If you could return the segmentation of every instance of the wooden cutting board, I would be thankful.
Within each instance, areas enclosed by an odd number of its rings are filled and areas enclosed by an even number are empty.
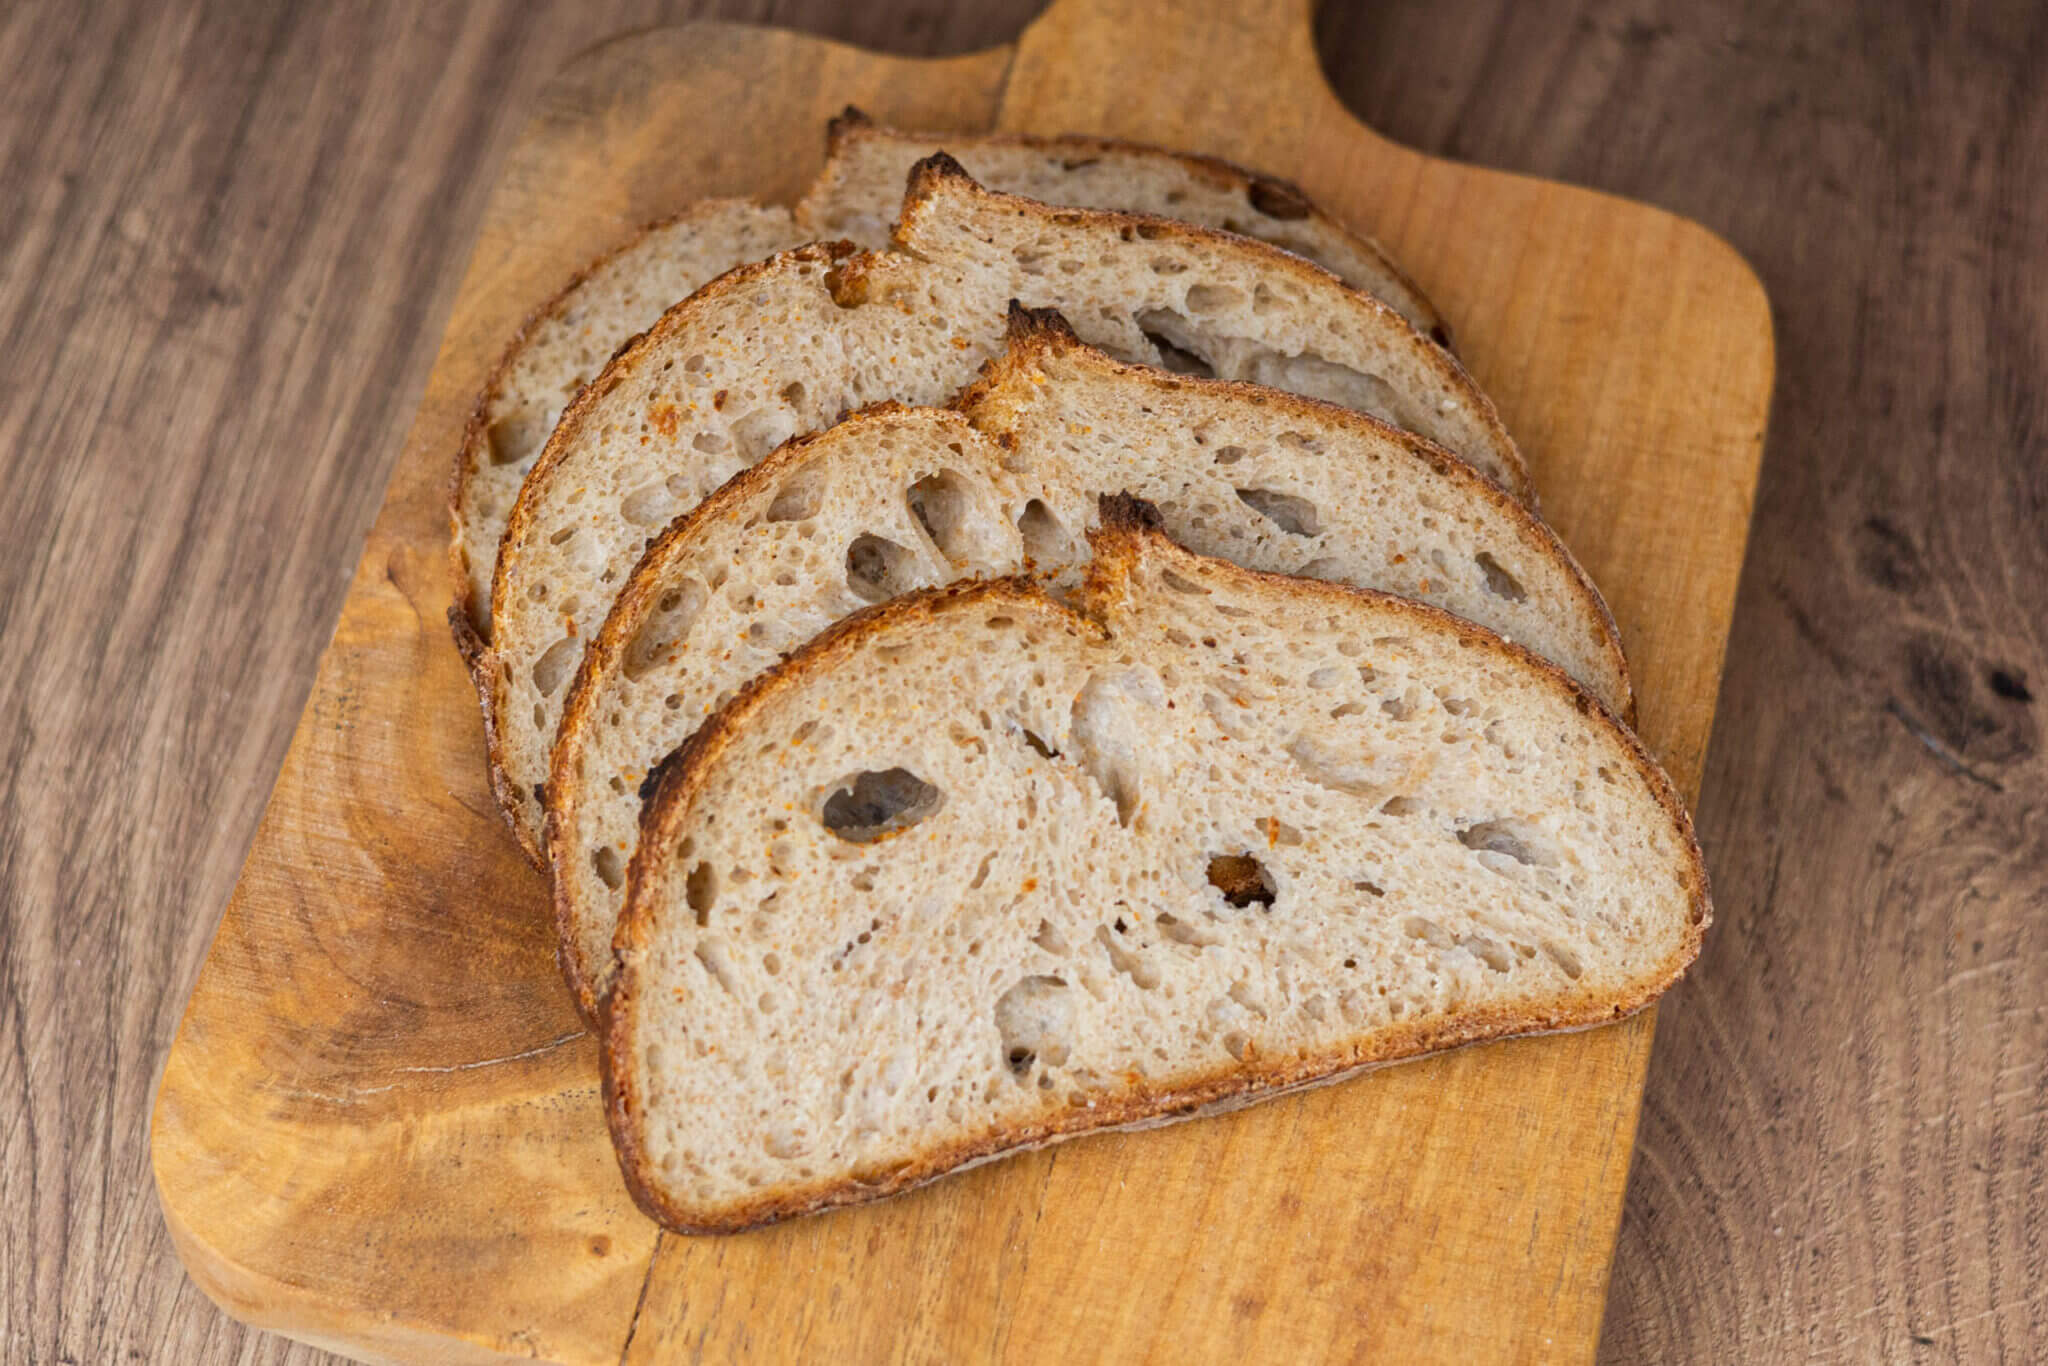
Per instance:
[[[556,976],[543,882],[522,863],[488,796],[475,703],[447,634],[444,485],[467,405],[508,333],[580,263],[644,221],[704,194],[792,198],[820,164],[823,119],[850,101],[902,127],[1109,133],[1220,154],[1297,180],[1330,209],[1383,240],[1453,320],[1461,353],[1528,453],[1547,512],[1608,594],[1637,673],[1643,735],[1688,796],[1696,795],[1754,489],[1772,372],[1769,311],[1758,283],[1730,248],[1691,222],[1599,194],[1423,157],[1379,139],[1340,108],[1316,67],[1306,0],[1061,0],[1012,47],[937,62],[889,58],[787,34],[714,24],[634,34],[586,53],[548,86],[496,189],[432,376],[259,831],[166,1065],[154,1113],[153,1158],[165,1216],[192,1277],[234,1316],[365,1359],[728,1360],[1585,1360],[1594,1353],[1652,1033],[1652,1016],[1576,1036],[1493,1044],[1168,1131],[1098,1137],[979,1169],[896,1201],[721,1240],[663,1236],[633,1208],[617,1175],[598,1106],[597,1053]]]

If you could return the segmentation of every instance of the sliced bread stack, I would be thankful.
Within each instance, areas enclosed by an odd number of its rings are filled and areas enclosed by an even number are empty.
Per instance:
[[[1054,204],[1149,213],[1251,237],[1296,253],[1388,304],[1420,330],[1447,345],[1449,335],[1434,308],[1377,245],[1326,216],[1292,185],[1218,161],[1140,145],[1093,138],[914,134],[887,129],[850,108],[829,124],[825,167],[794,210],[733,199],[702,202],[648,228],[573,276],[557,295],[538,308],[509,344],[479,398],[457,459],[451,505],[451,554],[464,621],[457,632],[480,645],[489,638],[489,597],[497,546],[521,483],[567,405],[622,344],[655,323],[669,306],[726,271],[812,240],[846,240],[874,249],[887,247],[910,169],[923,158],[946,149],[984,186]]]
[[[569,677],[636,561],[665,525],[786,440],[873,402],[942,403],[1001,348],[1008,302],[1058,308],[1082,338],[1125,360],[1151,364],[1185,353],[1224,378],[1251,378],[1386,417],[1443,445],[1521,496],[1529,489],[1520,457],[1491,405],[1458,363],[1385,305],[1293,255],[1248,239],[1134,215],[1059,209],[983,189],[942,154],[920,163],[912,174],[893,251],[859,252],[842,245],[804,247],[728,273],[679,304],[616,356],[566,411],[520,490],[500,545],[492,586],[490,643],[475,667],[489,717],[498,794],[530,854],[540,863],[548,755]]]
[[[872,608],[806,646],[697,731],[661,784],[633,870],[605,1045],[610,1123],[627,1180],[645,1210],[675,1229],[713,1233],[894,1193],[966,1164],[1094,1130],[1180,1119],[1476,1039],[1605,1023],[1653,1000],[1694,956],[1708,912],[1704,872],[1681,804],[1632,736],[1552,665],[1459,618],[1405,599],[1242,569],[1179,549],[1123,506],[1103,517],[1086,583],[1072,606],[1014,578],[921,592]]]
[[[992,190],[926,139],[836,120],[826,169],[794,213],[730,202],[696,208],[593,267],[527,324],[479,401],[455,475],[452,623],[483,698],[494,785],[528,856],[551,869],[564,970],[583,1012],[604,1029],[611,1122],[629,1182],[649,1212],[678,1229],[722,1230],[892,1192],[967,1162],[1109,1124],[1158,1122],[1471,1039],[1606,1020],[1653,999],[1691,959],[1707,917],[1704,877],[1684,813],[1626,728],[1633,702],[1612,617],[1572,557],[1534,513],[1529,478],[1491,403],[1443,347],[1435,313],[1385,256],[1282,185],[1219,163],[1095,140],[945,139],[991,182],[1068,205]],[[727,257],[755,248],[774,253],[703,283]]]
[[[552,753],[548,837],[565,972],[590,1018],[610,983],[612,937],[636,840],[642,786],[661,761],[744,685],[823,628],[874,601],[965,577],[1068,570],[1085,562],[1099,495],[1129,492],[1153,501],[1168,533],[1187,546],[1246,566],[1397,592],[1456,612],[1555,660],[1617,716],[1631,705],[1621,649],[1601,598],[1546,526],[1498,487],[1426,442],[1337,406],[1228,382],[1180,377],[1121,363],[1081,343],[1055,319],[1018,310],[1007,349],[949,409],[880,405],[780,448],[671,525],[644,556],[581,661]]]

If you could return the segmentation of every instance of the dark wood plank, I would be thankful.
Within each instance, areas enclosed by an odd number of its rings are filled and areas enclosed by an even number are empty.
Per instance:
[[[1761,272],[1777,309],[1779,393],[1698,824],[1716,881],[1718,922],[1691,978],[1664,1004],[1606,1322],[1604,1357],[1616,1361],[2027,1360],[2048,1340],[2043,1159],[2048,1124],[2048,777],[2040,751],[2048,686],[2048,190],[2048,11],[2037,4],[1655,3],[1522,6],[1496,1],[1383,0],[1323,15],[1324,57],[1353,106],[1382,132],[1432,151],[1599,186],[1692,214],[1732,240]]]
[[[1760,268],[1778,306],[1780,394],[1701,818],[1721,914],[1704,960],[1665,1008],[1607,1323],[1612,1360],[2019,1359],[2048,1335],[2043,1279],[2048,863],[2038,697],[2047,684],[2048,466],[2042,393],[2048,230],[2048,20],[2035,5],[1506,4],[1501,0],[1331,2],[1321,26],[1331,75],[1369,123],[1421,149],[1593,184],[1688,212],[1724,233]],[[150,1196],[143,1131],[152,1076],[252,829],[431,356],[494,167],[525,109],[518,95],[595,37],[715,7],[609,0],[604,5],[311,7],[19,3],[0,16],[0,458],[11,477],[0,525],[0,941],[0,1339],[31,1360],[325,1360],[222,1319],[177,1271]],[[901,51],[960,50],[1009,36],[1036,5],[715,6]]]

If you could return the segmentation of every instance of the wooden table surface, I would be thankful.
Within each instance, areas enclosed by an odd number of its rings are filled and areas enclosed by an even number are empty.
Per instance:
[[[1664,1005],[1602,1348],[1610,1361],[2029,1360],[2048,1337],[2048,779],[2039,750],[2048,681],[2048,101],[2048,9],[2039,5],[1441,0],[1330,1],[1318,27],[1337,89],[1372,126],[1425,151],[1592,185],[1689,213],[1729,238],[1761,272],[1777,310],[1779,390],[1700,819],[1719,915],[1699,966]],[[904,53],[959,52],[1012,37],[1036,3],[789,3],[214,4],[21,0],[0,8],[0,649],[0,1360],[33,1362],[326,1360],[226,1319],[182,1277],[148,1176],[146,1119],[155,1075],[256,821],[431,360],[486,193],[535,84],[581,46],[624,29],[709,15],[783,24]]]

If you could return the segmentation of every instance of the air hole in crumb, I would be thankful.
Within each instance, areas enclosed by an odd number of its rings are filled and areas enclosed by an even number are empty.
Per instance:
[[[827,489],[829,476],[823,461],[795,472],[779,487],[766,513],[766,520],[772,523],[804,521],[816,515],[820,509]]]
[[[796,422],[785,409],[761,408],[746,414],[731,424],[731,432],[741,458],[750,464],[755,463],[796,434],[798,428]]]
[[[861,771],[831,793],[823,805],[821,819],[824,825],[840,838],[852,843],[871,843],[921,822],[938,810],[943,801],[943,792],[902,767],[881,771]]]
[[[846,578],[849,588],[858,596],[870,603],[880,602],[908,591],[916,585],[915,557],[909,549],[893,541],[865,532],[852,542],[846,556]]]
[[[1481,960],[1490,970],[1501,973],[1509,972],[1513,964],[1513,957],[1507,948],[1491,938],[1479,935],[1467,935],[1458,938],[1457,945]]]
[[[704,939],[696,946],[695,955],[701,964],[723,989],[734,994],[736,987],[733,969],[722,942],[714,937]]]
[[[622,887],[624,871],[623,861],[616,847],[605,845],[593,851],[592,859],[594,869],[601,881],[612,891],[617,891]]]
[[[995,1003],[993,1017],[1005,1063],[1020,1082],[1027,1077],[1034,1063],[1042,1059],[1047,1067],[1063,1066],[1069,1057],[1074,1024],[1074,1006],[1065,981],[1057,976],[1037,975],[1024,977],[1003,993]]]
[[[1305,498],[1265,489],[1240,489],[1235,490],[1239,499],[1291,535],[1310,537],[1319,533],[1319,512],[1314,504]]]
[[[1030,499],[1017,519],[1017,527],[1023,541],[1023,550],[1027,560],[1041,567],[1064,564],[1081,559],[1071,535],[1041,499]]]
[[[1286,221],[1302,220],[1310,216],[1312,207],[1299,191],[1284,182],[1265,179],[1253,179],[1246,190],[1247,201],[1253,209],[1265,216]]]
[[[1269,908],[1276,900],[1277,888],[1271,874],[1259,860],[1247,854],[1211,856],[1207,866],[1207,880],[1221,892],[1227,904],[1240,909],[1255,904]]]
[[[692,578],[662,595],[627,647],[622,662],[622,667],[628,679],[637,681],[657,665],[667,660],[687,634],[708,598],[708,591],[700,580]]]
[[[718,890],[718,877],[716,869],[707,861],[699,861],[691,870],[686,879],[685,887],[686,901],[696,916],[696,922],[700,927],[706,925],[709,911],[715,903]]]
[[[1474,851],[1504,855],[1521,864],[1557,867],[1559,862],[1558,854],[1548,837],[1532,823],[1512,818],[1503,818],[1475,824],[1458,832],[1459,843]]]
[[[538,413],[524,407],[491,423],[486,433],[490,464],[502,466],[524,463],[538,451],[545,440],[547,433]]]
[[[665,524],[670,518],[676,504],[665,482],[657,481],[638,488],[624,496],[620,504],[620,515],[626,521],[637,526],[653,526]]]
[[[536,662],[532,671],[534,685],[542,696],[550,696],[560,688],[574,668],[580,656],[580,639],[571,636],[561,638],[549,647]]]
[[[1076,759],[1115,806],[1120,824],[1129,828],[1142,802],[1139,752],[1132,738],[1143,730],[1132,715],[1133,706],[1122,690],[1106,679],[1095,676],[1079,691],[1072,706],[1069,732]]]
[[[1481,551],[1475,557],[1475,561],[1484,573],[1488,591],[1496,596],[1512,602],[1522,602],[1526,600],[1526,591],[1518,579],[1503,567],[1489,552]]]
[[[912,484],[905,494],[911,512],[943,556],[954,565],[1004,558],[1001,545],[980,518],[975,489],[967,477],[952,469],[942,469]]]
[[[1207,595],[1210,590],[1170,569],[1161,569],[1161,579],[1166,587],[1173,591],[1189,595]]]
[[[1160,358],[1159,365],[1170,372],[1201,377],[1215,377],[1215,369],[1201,352],[1193,330],[1181,316],[1168,310],[1143,310],[1134,318],[1146,339],[1155,347]]]
[[[1246,448],[1236,445],[1224,445],[1215,451],[1213,457],[1214,463],[1225,466],[1234,465],[1247,454]]]

